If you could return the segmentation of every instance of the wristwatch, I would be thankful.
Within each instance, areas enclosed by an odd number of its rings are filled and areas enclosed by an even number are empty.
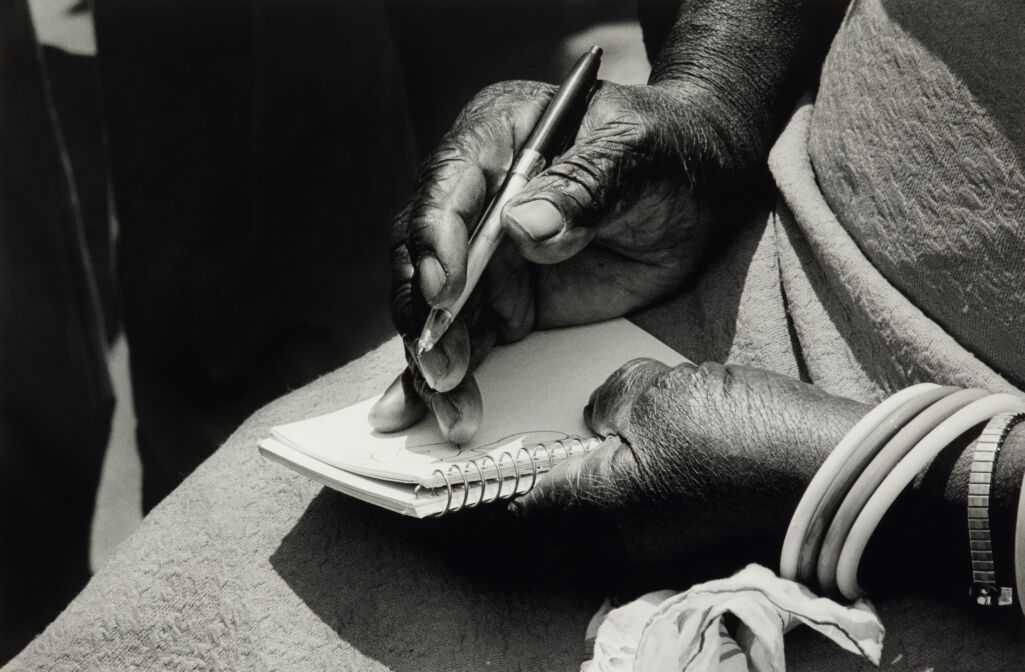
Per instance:
[[[1025,413],[1007,412],[994,416],[988,423],[975,443],[968,488],[968,504],[967,513],[972,572],[971,597],[980,606],[1007,606],[1014,602],[1014,589],[1009,586],[999,586],[997,582],[992,545],[989,510],[992,482],[996,458],[1002,444],[1010,430],[1025,419]]]

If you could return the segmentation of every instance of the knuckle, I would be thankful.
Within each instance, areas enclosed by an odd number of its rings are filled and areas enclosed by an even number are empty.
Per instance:
[[[714,383],[723,381],[727,376],[727,370],[724,365],[714,362],[706,362],[698,365],[687,363],[673,368],[670,376],[672,385],[677,388],[685,390],[696,391],[701,388],[706,387]]]
[[[403,244],[392,249],[390,255],[392,278],[392,285],[397,287],[412,280],[414,274],[414,270],[407,247]]]
[[[447,133],[440,144],[419,166],[415,180],[415,191],[417,195],[417,200],[425,200],[437,194],[437,187],[445,182],[448,176],[456,172],[457,168],[468,160],[472,153],[473,134],[466,131],[451,130]]]
[[[393,323],[399,333],[404,337],[411,337],[415,332],[415,322],[413,306],[412,284],[407,282],[396,285],[393,289],[391,296],[391,310]]]
[[[441,221],[439,209],[430,204],[425,202],[419,202],[411,209],[408,225],[408,243],[418,247],[423,245],[432,231]]]
[[[559,186],[568,191],[570,187],[575,186],[581,187],[591,200],[597,201],[605,190],[604,185],[606,181],[604,168],[607,168],[607,162],[596,156],[591,152],[582,151],[565,158],[548,171],[555,186]]]
[[[679,416],[688,415],[690,407],[699,395],[697,391],[700,386],[697,368],[692,364],[687,363],[674,367],[667,367],[651,377],[646,387],[640,391],[633,406],[634,422],[647,426],[656,418],[664,416]]]
[[[606,85],[595,99],[588,111],[587,127],[597,134],[605,136],[612,141],[628,141],[644,137],[646,131],[651,128],[652,113],[643,102],[646,98],[643,92],[648,87],[619,86],[611,87]]]
[[[717,362],[704,362],[695,369],[695,377],[705,384],[709,384],[722,383],[730,376],[730,372],[727,366]]]
[[[459,134],[472,133],[478,129],[485,129],[485,139],[491,136],[496,127],[505,128],[510,126],[514,116],[524,109],[524,105],[539,106],[545,102],[553,95],[554,87],[545,83],[520,80],[509,80],[490,84],[481,89],[460,112],[450,133]]]
[[[517,105],[525,101],[535,101],[539,99],[548,99],[553,93],[555,87],[546,83],[528,80],[507,80],[490,84],[480,90],[466,107],[464,111],[476,112],[483,109],[492,110],[496,106]]]
[[[406,204],[395,216],[391,222],[389,243],[392,248],[404,246],[407,236],[407,225],[410,212],[413,206],[412,199],[406,203]]]
[[[641,357],[630,360],[620,368],[620,372],[631,380],[631,382],[640,381],[646,381],[665,366],[652,358]]]
[[[565,216],[568,205],[578,212],[588,212],[601,209],[606,201],[608,190],[596,169],[575,158],[569,158],[552,168],[537,182],[537,191],[554,195],[553,203]]]
[[[409,221],[407,243],[408,252],[412,260],[419,260],[425,253],[433,256],[440,262],[447,276],[451,271],[451,247],[457,235],[455,226],[457,219],[448,211],[430,204],[420,204],[412,211]]]

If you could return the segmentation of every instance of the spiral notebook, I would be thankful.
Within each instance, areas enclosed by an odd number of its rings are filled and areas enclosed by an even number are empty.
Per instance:
[[[445,441],[431,416],[406,431],[388,434],[374,431],[366,418],[378,396],[332,413],[272,428],[271,437],[259,443],[262,454],[343,493],[403,514],[426,517],[516,496],[530,490],[550,468],[571,457],[588,453],[602,443],[586,428],[582,413],[592,391],[622,364],[636,357],[650,357],[674,366],[685,358],[643,330],[623,319],[596,324],[534,333],[514,344],[496,348],[475,373],[483,397],[484,418],[480,429],[472,441],[459,445]]]

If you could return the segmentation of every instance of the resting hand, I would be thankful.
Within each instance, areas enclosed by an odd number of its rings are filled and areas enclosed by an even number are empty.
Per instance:
[[[762,370],[736,366],[682,364],[674,368],[644,358],[626,364],[594,392],[584,414],[594,433],[611,438],[586,457],[573,459],[556,467],[528,494],[512,504],[513,510],[530,519],[593,524],[592,544],[608,538],[626,550],[632,561],[649,568],[674,567],[677,576],[685,565],[700,573],[703,561],[716,564],[708,573],[724,575],[723,558],[728,558],[732,569],[752,561],[775,564],[790,515],[813,474],[829,451],[868,408],[850,400],[830,396],[814,386]]]
[[[418,359],[411,353],[429,307],[447,308],[462,292],[465,280],[468,234],[501,182],[505,172],[553,93],[551,85],[527,82],[507,82],[486,88],[467,106],[441,144],[420,169],[414,198],[393,223],[393,319],[407,346],[409,368],[386,392],[371,415],[371,422],[382,432],[407,428],[430,408],[448,439],[459,442],[473,436],[482,417],[481,398],[471,372],[494,343],[520,339],[532,330],[579,324],[620,316],[670,295],[686,280],[708,237],[710,213],[699,186],[718,172],[724,149],[714,145],[717,136],[683,95],[653,86],[621,86],[604,81],[592,97],[572,146],[505,207],[501,221],[507,239],[491,262],[476,292],[435,348]]]

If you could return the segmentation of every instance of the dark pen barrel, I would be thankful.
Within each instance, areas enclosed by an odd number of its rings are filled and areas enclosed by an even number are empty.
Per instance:
[[[549,159],[565,136],[565,126],[576,121],[576,115],[570,113],[573,107],[582,106],[587,97],[587,93],[596,81],[603,51],[600,47],[594,46],[580,58],[533,129],[524,146],[523,150],[534,150]]]
[[[586,106],[588,95],[597,78],[602,52],[601,48],[595,46],[580,58],[549,103],[513,163],[500,188],[485,211],[470,237],[467,255],[467,276],[462,294],[447,309],[433,308],[430,312],[421,333],[417,348],[418,356],[430,351],[447,330],[456,314],[461,310],[503,237],[500,214],[505,204],[535,175],[540,171],[566,141]]]

